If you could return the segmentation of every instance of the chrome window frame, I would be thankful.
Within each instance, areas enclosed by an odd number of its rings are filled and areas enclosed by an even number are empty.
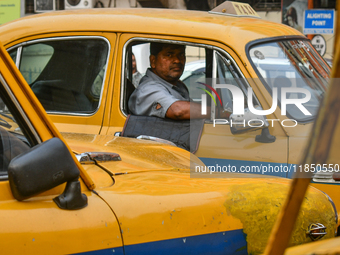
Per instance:
[[[214,53],[214,57],[213,62],[214,60],[213,66],[213,70],[214,74],[213,75],[214,81],[217,81],[217,60],[216,55],[220,55],[219,56],[226,65],[228,66],[232,65],[232,66],[237,68],[237,70],[236,70],[238,74],[242,74],[242,77],[236,78],[237,79],[242,79],[247,82],[243,82],[242,84],[238,84],[241,82],[236,81],[236,82],[239,86],[239,87],[242,91],[245,97],[245,99],[248,99],[248,88],[252,88],[253,92],[253,96],[257,104],[262,106],[260,103],[260,102],[254,92],[254,90],[249,84],[248,80],[246,79],[236,63],[235,62],[230,56],[230,54],[228,59],[223,56],[219,51],[215,50]],[[215,109],[215,105],[212,101],[211,107]],[[231,61],[233,61],[233,64],[229,63],[228,60]],[[216,96],[214,93],[213,95],[216,100]],[[215,67],[216,70],[214,70],[214,65]],[[246,83],[246,87],[244,86]],[[229,125],[229,124],[230,123],[226,124]],[[215,78],[214,76],[215,74]]]
[[[213,51],[213,75],[212,75],[214,83],[216,79],[217,62],[215,54],[216,52],[221,55],[223,59],[227,59],[231,61],[228,65],[232,64],[240,75],[240,79],[244,79],[247,87],[251,87],[248,81],[245,77],[243,73],[240,69],[234,58],[232,58],[230,54],[224,50],[218,47],[209,45],[207,44],[195,43],[184,41],[164,39],[160,39],[140,37],[133,37],[126,41],[123,47],[122,62],[121,82],[120,99],[120,111],[126,118],[128,114],[125,112],[123,110],[124,103],[123,103],[125,87],[124,81],[125,73],[125,61],[127,48],[130,43],[134,41],[156,42],[178,44],[204,48],[209,49]],[[213,102],[211,102],[211,116],[210,120],[206,120],[206,122],[212,122],[215,115],[215,106]],[[257,102],[262,107],[257,97],[253,91],[253,94]],[[216,97],[215,95],[214,93],[214,97]],[[247,93],[245,96],[247,97]]]
[[[37,39],[24,42],[18,44],[11,47],[7,49],[8,52],[17,48],[16,65],[19,70],[22,52],[22,47],[27,45],[34,44],[42,42],[51,41],[73,40],[100,39],[106,42],[108,46],[108,52],[106,60],[106,65],[104,74],[102,87],[100,95],[99,102],[97,107],[93,112],[89,113],[80,113],[70,112],[50,111],[46,111],[47,113],[56,115],[77,116],[85,116],[87,117],[95,115],[98,111],[101,105],[102,101],[102,97],[107,76],[109,59],[111,50],[111,46],[110,41],[106,38],[102,36],[64,36],[60,37],[53,37]]]

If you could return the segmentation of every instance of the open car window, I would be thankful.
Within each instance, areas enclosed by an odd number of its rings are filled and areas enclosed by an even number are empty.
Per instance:
[[[172,41],[175,44],[180,44],[185,45],[185,49],[186,61],[184,69],[180,79],[188,89],[190,98],[194,102],[201,103],[202,99],[202,94],[209,93],[212,95],[209,87],[213,86],[213,84],[231,84],[237,86],[245,93],[243,97],[248,98],[245,92],[246,82],[236,63],[226,52],[221,49],[214,49],[210,46],[185,42]],[[131,113],[128,108],[128,102],[131,95],[150,66],[150,39],[141,39],[139,38],[128,43],[125,48],[124,56],[122,81],[121,110],[126,114]],[[217,105],[220,111],[215,111],[215,118],[219,118],[218,113],[223,112],[220,110],[226,110],[231,111],[232,107],[232,95],[228,90],[217,89],[217,93],[220,95],[223,105]],[[207,95],[207,105],[211,105],[212,97]],[[170,40],[165,43],[172,43]],[[159,42],[165,42],[163,40]],[[257,100],[252,101],[257,102]]]
[[[128,44],[124,53],[125,55],[122,82],[122,99],[121,106],[122,110],[125,114],[129,114],[130,112],[128,108],[128,101],[135,88],[137,88],[141,79],[145,74],[150,66],[150,40],[146,39],[140,39],[138,40],[134,40]],[[190,97],[194,102],[200,102],[202,91],[199,87],[205,87],[200,83],[205,83],[207,78],[206,67],[207,58],[206,55],[207,49],[203,47],[190,45],[189,43],[183,43],[186,47],[186,63],[184,71],[180,79],[186,86],[188,89]],[[210,58],[210,67],[211,69],[212,58]],[[179,43],[174,41],[177,45]],[[211,77],[211,70],[210,72],[210,79]]]
[[[15,61],[20,71],[47,112],[55,112],[77,114],[90,114],[95,112],[99,105],[101,93],[104,81],[109,50],[109,45],[107,41],[102,38],[93,37],[77,37],[73,38],[56,38],[45,40],[33,41],[26,44],[10,50],[9,53]]]

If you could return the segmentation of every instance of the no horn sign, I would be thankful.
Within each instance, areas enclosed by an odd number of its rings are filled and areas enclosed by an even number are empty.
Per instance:
[[[326,52],[326,42],[323,36],[321,35],[315,35],[311,41],[311,42],[314,47],[318,52],[321,56],[324,56]]]

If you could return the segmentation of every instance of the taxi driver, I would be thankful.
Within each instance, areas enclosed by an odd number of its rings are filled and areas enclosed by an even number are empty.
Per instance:
[[[184,45],[151,42],[150,46],[150,66],[145,75],[141,80],[137,88],[130,97],[128,104],[130,111],[135,115],[154,116],[162,118],[167,118],[177,120],[181,120],[193,118],[209,118],[209,110],[207,115],[201,115],[201,104],[193,102],[191,102],[188,89],[180,79],[185,67],[186,58]]]

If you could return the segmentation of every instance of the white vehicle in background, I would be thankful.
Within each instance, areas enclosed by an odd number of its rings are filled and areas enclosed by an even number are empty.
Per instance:
[[[200,87],[204,88],[205,87],[199,83],[205,83],[206,81],[206,77],[205,73],[206,71],[206,67],[205,60],[196,60],[198,61],[193,61],[186,64],[185,67],[184,71],[180,79],[182,80],[185,85],[186,85],[190,92],[190,97],[195,101],[200,101],[201,99],[202,90],[194,87]]]

